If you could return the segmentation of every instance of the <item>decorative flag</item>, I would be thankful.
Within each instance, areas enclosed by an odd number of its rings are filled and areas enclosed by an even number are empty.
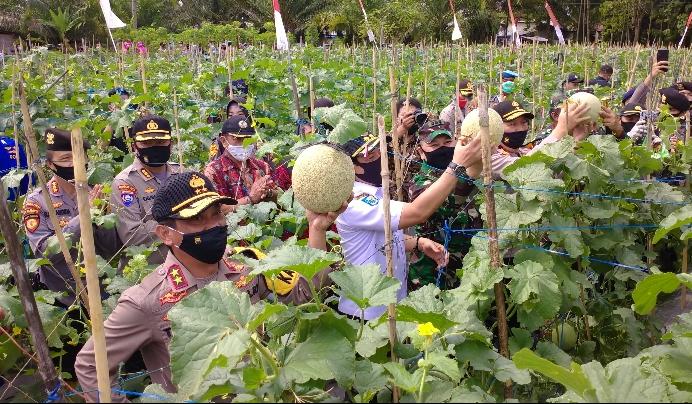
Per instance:
[[[462,38],[462,36],[456,17],[456,15],[454,15],[453,22],[454,26],[452,34],[452,41],[454,41]]]
[[[456,18],[456,14],[453,2],[452,0],[449,0],[449,4],[453,15],[453,24],[452,41],[456,40],[461,39],[462,35]]]
[[[509,13],[512,29],[512,34],[518,48],[521,46],[521,41],[516,22],[513,12],[511,4],[511,0],[508,0],[508,5]]]
[[[558,38],[559,44],[565,45],[565,41],[558,21],[548,1],[546,0],[544,4],[546,10],[549,16],[550,20],[550,25],[554,27],[556,34]]]
[[[273,0],[274,16],[275,21],[276,37],[276,44],[278,50],[289,50],[289,45],[288,40],[283,23],[282,17],[280,13],[280,9],[279,5],[278,0]]]
[[[375,36],[373,32],[370,28],[366,11],[362,2],[362,0],[358,0],[361,9],[364,16],[365,23],[366,25],[368,38],[371,43],[374,43],[376,39],[375,40]]]
[[[107,27],[109,29],[121,28],[127,25],[115,15],[111,8],[110,1],[108,0],[99,0],[100,6],[104,15]]]
[[[678,46],[679,48],[681,47],[683,43],[689,28],[692,23],[692,11],[691,11],[686,24],[685,28]]]

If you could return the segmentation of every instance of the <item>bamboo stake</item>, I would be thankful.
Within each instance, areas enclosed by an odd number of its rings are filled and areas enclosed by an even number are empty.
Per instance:
[[[387,276],[392,278],[394,277],[393,266],[392,246],[393,240],[391,224],[391,219],[389,186],[390,179],[389,164],[389,160],[387,152],[387,144],[384,118],[378,114],[378,129],[380,142],[381,164],[381,172],[383,192],[383,206],[385,218],[384,228],[385,234],[385,252],[387,267]],[[390,347],[391,361],[395,363],[398,361],[395,349],[398,340],[397,336],[395,304],[388,304],[388,327]],[[397,386],[393,384],[392,389],[392,398],[394,403],[399,403],[399,392]]]
[[[32,288],[28,276],[28,272],[22,254],[22,249],[7,203],[4,187],[0,187],[0,229],[4,237],[5,245],[11,268],[19,294],[33,345],[38,361],[38,370],[43,382],[44,391],[50,395],[55,389],[60,387],[61,383],[52,361],[47,341]],[[57,401],[62,401],[64,397],[60,393]]]
[[[231,61],[231,57],[230,59],[231,54],[230,49],[227,48],[226,55],[227,72],[229,91],[229,100],[233,100],[233,89],[232,80]]]
[[[427,105],[428,82],[428,49],[426,48],[424,52],[424,72],[423,93],[423,105]]]
[[[373,83],[372,113],[373,114],[372,131],[374,133],[377,127],[377,73],[378,69],[377,58],[377,50],[375,46],[373,46],[372,51],[372,73]]]
[[[454,108],[454,121],[453,125],[454,131],[454,135],[455,139],[459,139],[460,135],[459,114],[461,112],[459,107],[460,87],[460,77],[461,53],[459,50],[457,53],[456,68],[456,73],[455,92],[453,108]]]
[[[638,44],[635,48],[635,56],[630,70],[628,75],[627,84],[626,88],[629,89],[631,86],[633,78],[636,68],[638,62],[639,54],[640,50],[641,50],[639,45]]]
[[[31,166],[38,179],[39,185],[41,188],[45,205],[48,210],[49,218],[55,231],[55,234],[66,264],[75,282],[75,296],[81,297],[82,302],[88,310],[89,306],[85,288],[79,273],[76,268],[66,241],[61,227],[47,187],[47,181],[43,169],[39,165],[39,151],[32,123],[25,92],[23,78],[20,72],[19,79],[19,93],[20,109],[22,113],[23,120],[24,132],[27,142],[27,154],[32,156],[28,160],[32,162]]]
[[[537,43],[538,41],[534,39],[533,44],[532,59],[531,66],[531,76],[535,77],[536,73],[536,61]],[[536,92],[534,88],[531,92],[532,94],[532,112],[535,117],[536,115]],[[535,134],[536,119],[531,119],[531,134]]]
[[[687,274],[688,272],[689,250],[688,248],[689,244],[689,239],[685,239],[685,241],[682,252],[682,273]],[[691,124],[690,120],[692,117],[692,115],[689,110],[686,114],[686,134],[685,143],[689,146],[692,141],[690,138],[692,135]],[[687,291],[687,287],[684,285],[681,286],[682,291],[681,298],[681,308],[683,311],[686,309]],[[686,184],[687,182],[688,191],[692,189],[692,171],[688,171]]]
[[[316,129],[315,112],[315,97],[313,80],[313,76],[311,74],[309,77],[309,97],[310,107],[311,115],[310,113],[311,123],[314,129],[315,127]]]
[[[491,150],[489,130],[488,105],[487,93],[483,85],[479,85],[478,89],[479,105],[480,137],[481,135],[484,190],[486,202],[486,211],[489,242],[489,248],[491,269],[497,271],[501,271],[496,216],[494,191],[492,185]],[[498,329],[500,345],[500,352],[504,357],[509,358],[508,339],[508,329],[505,302],[504,285],[501,281],[494,285],[496,304]],[[512,398],[512,384],[510,379],[504,384],[504,390],[505,400]]]
[[[391,95],[390,106],[392,121],[392,146],[394,154],[394,164],[395,176],[400,172],[402,163],[401,156],[402,156],[400,148],[398,129],[399,124],[398,120],[397,105],[397,85],[394,66],[390,64],[389,66],[390,86],[390,91]]]
[[[140,77],[141,75],[143,93],[145,96],[148,92],[147,91],[147,86],[145,70],[144,58],[143,54],[140,54]],[[148,109],[147,101],[144,101],[144,109]]]
[[[176,134],[178,150],[179,163],[182,168],[183,165],[183,149],[182,145],[178,118],[179,116],[178,109],[177,90],[174,86],[174,95],[173,99],[174,105],[174,119]]]
[[[87,181],[85,152],[82,146],[83,140],[80,128],[74,128],[72,132],[71,140],[73,153],[76,190],[80,223],[82,248],[84,259],[89,300],[92,335],[94,345],[96,368],[100,402],[111,403],[111,390],[104,330],[103,323],[103,310],[100,295],[100,289],[92,223],[90,210],[89,189]]]
[[[296,111],[297,117],[298,119],[302,118],[302,113],[300,105],[300,101],[295,76],[292,68],[289,64],[289,69],[290,79],[292,91],[294,107]]]

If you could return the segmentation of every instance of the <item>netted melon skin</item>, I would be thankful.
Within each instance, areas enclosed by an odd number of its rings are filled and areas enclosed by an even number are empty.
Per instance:
[[[589,110],[588,115],[592,122],[596,122],[598,120],[601,109],[601,102],[598,97],[590,93],[584,92],[578,92],[569,97],[569,102],[581,104],[586,104],[589,106]]]
[[[345,154],[325,145],[314,145],[301,152],[297,159],[292,171],[292,181],[295,198],[304,208],[317,213],[333,212],[339,210],[344,202],[348,199],[352,192],[355,179],[353,164],[350,158]]]
[[[501,116],[494,109],[488,109],[489,125],[489,130],[491,142],[491,148],[494,148],[498,146],[504,133],[504,128]],[[462,122],[460,130],[461,137],[475,138],[480,133],[479,110],[477,109],[467,115]]]

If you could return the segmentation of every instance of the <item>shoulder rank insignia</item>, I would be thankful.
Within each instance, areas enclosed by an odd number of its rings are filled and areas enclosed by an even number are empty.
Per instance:
[[[49,189],[51,193],[52,194],[54,195],[59,194],[60,190],[59,186],[57,182],[58,181],[51,181],[49,185]]]
[[[167,276],[169,280],[173,286],[175,290],[178,290],[187,288],[189,284],[183,272],[182,268],[179,265],[176,264],[169,266]]]
[[[144,180],[148,180],[154,177],[152,175],[146,168],[142,168],[140,171],[142,176],[146,179]]]
[[[60,218],[59,222],[59,226],[62,228],[63,228],[69,223],[69,219],[65,218]]]
[[[157,190],[153,187],[148,187],[145,189],[145,193],[149,194],[150,193],[155,193],[156,191]]]
[[[53,202],[52,206],[56,209],[60,208],[63,204],[64,203],[59,201],[57,202]]]
[[[188,292],[187,290],[177,291],[179,292],[169,291],[164,294],[164,295],[159,298],[161,305],[177,303],[179,301],[183,298],[187,296]]]
[[[251,278],[250,278],[245,275],[241,275],[239,279],[234,282],[235,287],[239,289],[241,289],[245,287],[251,282]]]
[[[214,158],[218,155],[219,151],[218,145],[217,142],[213,142],[210,146],[209,151],[209,159],[213,159]]]
[[[225,264],[229,267],[228,268],[229,272],[234,273],[240,273],[244,271],[245,270],[245,266],[239,263],[237,263],[228,259],[224,259]]]
[[[38,214],[41,212],[41,208],[39,204],[33,201],[29,200],[23,205],[22,212],[25,215]]]
[[[300,278],[299,274],[293,271],[287,270],[282,271],[274,277],[265,276],[265,282],[267,286],[271,291],[276,293],[281,296],[284,296],[288,294],[295,288],[298,283]]]

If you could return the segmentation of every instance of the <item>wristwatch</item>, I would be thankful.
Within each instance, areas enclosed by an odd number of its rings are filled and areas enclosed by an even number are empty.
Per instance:
[[[448,167],[457,178],[462,179],[468,179],[469,177],[464,166],[458,164],[453,162],[450,162],[448,166]]]

